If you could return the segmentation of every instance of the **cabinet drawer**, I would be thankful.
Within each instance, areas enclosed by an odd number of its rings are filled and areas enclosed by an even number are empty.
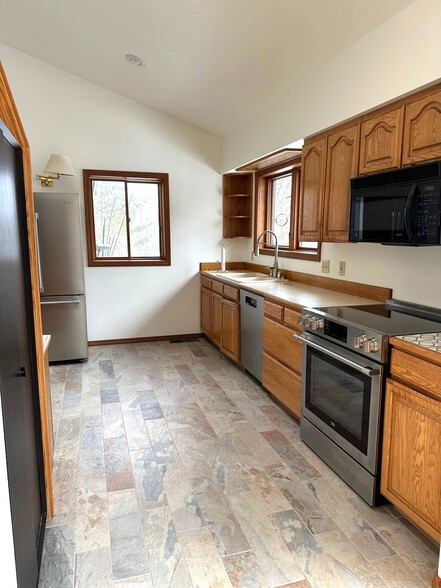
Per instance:
[[[301,413],[301,379],[299,375],[293,371],[289,369],[266,353],[264,351],[263,356],[263,362],[262,383],[265,388],[270,392],[285,406],[296,416],[300,419]]]
[[[283,320],[283,306],[280,305],[266,300],[264,302],[264,314],[276,320],[281,321]]]
[[[201,276],[201,286],[211,290],[212,286],[212,280],[204,276]]]
[[[224,289],[224,284],[220,282],[213,280],[212,283],[212,290],[217,293],[223,295]]]
[[[295,331],[300,332],[302,331],[302,327],[299,325],[298,320],[302,313],[289,308],[285,308],[284,315],[284,324],[294,329]]]
[[[396,349],[392,349],[391,360],[391,373],[393,378],[405,383],[418,390],[438,400],[441,400],[441,367],[419,358]]]
[[[301,374],[302,362],[302,344],[294,339],[294,331],[266,317],[264,318],[263,341],[263,346],[264,350],[286,365],[289,368]]]
[[[234,301],[239,301],[239,289],[237,288],[226,285],[224,285],[223,294],[225,297],[230,299]]]

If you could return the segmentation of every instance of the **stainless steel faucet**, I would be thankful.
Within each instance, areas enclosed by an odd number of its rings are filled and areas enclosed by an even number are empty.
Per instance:
[[[275,245],[275,251],[274,266],[268,266],[271,276],[277,278],[279,277],[278,262],[278,242],[277,235],[273,231],[269,230],[264,230],[258,237],[256,241],[255,248],[254,252],[256,256],[259,256],[259,243],[261,238],[266,234],[270,234],[274,237]]]

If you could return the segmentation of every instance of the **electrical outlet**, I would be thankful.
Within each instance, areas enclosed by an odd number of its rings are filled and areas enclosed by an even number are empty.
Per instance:
[[[330,260],[322,260],[321,265],[321,272],[324,273],[329,273],[330,269]]]
[[[339,264],[339,274],[340,276],[344,276],[345,274],[346,262],[344,261],[340,261]]]

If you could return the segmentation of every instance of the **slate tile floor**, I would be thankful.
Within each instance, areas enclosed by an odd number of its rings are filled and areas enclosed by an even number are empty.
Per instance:
[[[299,588],[382,587],[419,588],[430,585],[437,563],[437,547],[390,506],[371,509],[300,441],[298,423],[271,401],[271,397],[205,340],[182,343],[163,342],[90,348],[89,362],[51,367],[55,443],[54,466],[56,515],[47,525],[39,588],[129,588],[175,588],[272,587]]]

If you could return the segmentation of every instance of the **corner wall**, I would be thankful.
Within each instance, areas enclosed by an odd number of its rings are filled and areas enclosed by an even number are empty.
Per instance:
[[[51,152],[69,155],[76,172],[76,177],[64,177],[55,183],[54,192],[78,192],[83,197],[82,168],[163,172],[170,173],[170,199],[172,266],[166,267],[88,268],[84,232],[84,257],[89,340],[96,340],[195,333],[200,331],[199,308],[199,262],[219,259],[222,233],[222,211],[219,138],[104,89],[6,46],[0,44],[0,56],[7,74],[31,147],[33,174],[41,173]],[[227,242],[229,260],[242,259],[242,244]],[[35,181],[34,191],[46,190]]]

